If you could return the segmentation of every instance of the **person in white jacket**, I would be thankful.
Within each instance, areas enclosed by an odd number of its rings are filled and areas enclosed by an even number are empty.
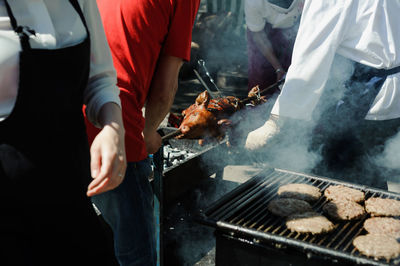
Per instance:
[[[354,169],[358,162],[366,159],[369,155],[381,152],[383,144],[387,139],[396,134],[400,124],[400,33],[400,19],[397,14],[400,10],[400,1],[384,0],[343,0],[321,1],[306,0],[301,19],[298,34],[295,42],[292,63],[288,71],[282,91],[273,107],[270,117],[263,126],[249,133],[247,137],[245,147],[251,151],[262,149],[279,131],[281,123],[288,119],[317,123],[320,134],[313,137],[320,139],[324,167],[319,173],[345,179],[346,169]],[[341,56],[354,62],[354,74],[346,83],[344,95],[340,100],[329,103],[331,108],[325,108],[324,113],[315,113],[326,88],[326,84],[331,74],[332,64],[336,56]],[[362,177],[353,181],[384,187],[378,176],[369,182]]]

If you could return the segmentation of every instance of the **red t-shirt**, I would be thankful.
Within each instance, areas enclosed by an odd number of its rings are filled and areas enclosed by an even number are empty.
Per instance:
[[[126,135],[125,139],[127,158],[128,162],[135,162],[145,159],[147,155],[142,134],[144,123],[142,112],[158,59],[160,54],[165,54],[181,58],[189,62],[192,36],[192,29],[199,5],[200,0],[97,0],[99,9],[117,73]],[[87,122],[89,141],[91,142],[99,130]]]

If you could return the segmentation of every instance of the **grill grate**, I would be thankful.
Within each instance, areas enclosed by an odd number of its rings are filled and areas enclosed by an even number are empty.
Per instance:
[[[372,197],[390,198],[400,200],[400,195],[398,194],[350,183],[278,169],[266,169],[222,198],[202,213],[200,219],[201,223],[235,234],[236,233],[268,243],[277,243],[328,256],[334,259],[342,259],[356,263],[379,265],[400,263],[400,259],[389,261],[381,260],[377,261],[362,255],[356,250],[352,244],[353,239],[360,234],[365,234],[363,223],[367,216],[360,220],[335,222],[336,227],[332,232],[320,235],[304,234],[290,231],[285,225],[285,218],[278,217],[270,213],[267,209],[268,202],[277,197],[277,191],[280,186],[291,183],[306,183],[317,187],[323,192],[328,186],[342,184],[365,192],[365,199]],[[328,201],[322,196],[318,201],[312,204],[313,210],[322,213],[322,206]]]

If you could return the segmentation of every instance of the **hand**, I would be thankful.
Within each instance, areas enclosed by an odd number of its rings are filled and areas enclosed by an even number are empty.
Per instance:
[[[247,137],[246,139],[245,146],[246,149],[252,151],[257,150],[265,146],[269,140],[273,137],[279,132],[279,128],[274,120],[270,119],[269,119],[264,125],[255,130],[250,132]]]
[[[151,131],[153,132],[147,132],[143,134],[146,146],[146,150],[148,154],[152,154],[156,153],[161,146],[162,144],[162,140],[160,134],[159,134],[155,131]]]
[[[93,196],[113,189],[122,183],[125,173],[127,164],[126,159],[124,139],[124,133],[123,129],[117,129],[109,125],[106,125],[95,138],[90,149],[91,157],[91,175],[94,180],[89,184],[87,194],[89,196]]]

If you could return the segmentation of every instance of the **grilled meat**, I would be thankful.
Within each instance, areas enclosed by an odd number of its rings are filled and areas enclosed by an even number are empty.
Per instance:
[[[308,202],[312,202],[317,200],[321,197],[321,193],[319,189],[319,188],[316,187],[311,185],[305,184],[295,183],[291,183],[293,184],[282,185],[284,186],[279,187],[278,192],[277,192],[280,197],[287,198],[293,198],[303,200]]]
[[[287,219],[286,224],[287,228],[294,232],[305,233],[317,234],[326,233],[332,231],[334,227],[333,223],[324,216],[318,213],[314,212],[305,212],[307,213],[296,214],[290,215]]]
[[[272,200],[268,203],[267,209],[272,213],[278,216],[285,217],[289,216],[289,215],[307,212],[312,211],[311,205],[308,202],[301,200],[289,198],[280,198]]]
[[[324,192],[324,196],[329,200],[348,200],[357,202],[361,202],[364,201],[364,192],[363,192],[359,190],[348,187],[341,185],[330,185]]]
[[[329,217],[330,217],[336,220],[354,220],[362,218],[365,214],[365,212],[364,207],[354,201],[346,200],[334,200],[336,201],[331,201],[327,203],[323,206],[323,211],[329,215]]]
[[[176,138],[197,139],[205,137],[222,138],[224,135],[224,127],[230,126],[231,122],[229,119],[231,115],[243,107],[238,98],[231,96],[224,97],[222,98],[212,99],[206,90],[197,96],[195,103],[181,113],[184,117],[179,129],[182,133]]]
[[[400,220],[389,217],[371,217],[373,218],[368,218],[364,223],[364,228],[368,233],[373,234],[382,234],[389,235],[396,238],[400,238]]]
[[[394,199],[382,198],[375,197],[373,198],[369,198],[369,199],[365,201],[365,208],[367,212],[371,214],[371,216],[400,216],[400,201]]]
[[[384,259],[389,260],[398,257],[400,254],[400,244],[396,240],[396,239],[390,236],[384,235],[368,234],[366,235],[361,235],[357,237],[353,240],[353,244],[358,251],[363,254],[369,257],[372,257],[376,259]]]

